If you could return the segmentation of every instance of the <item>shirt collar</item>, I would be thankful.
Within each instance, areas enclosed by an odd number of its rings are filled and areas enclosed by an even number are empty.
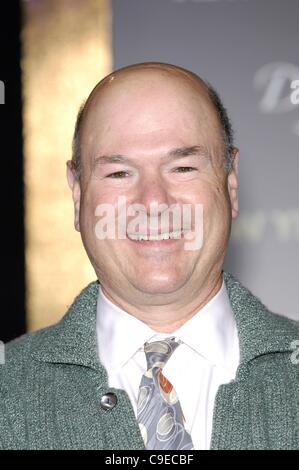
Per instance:
[[[175,333],[174,335],[211,363],[217,366],[231,369],[233,366],[237,367],[239,363],[239,350],[238,335],[236,323],[229,299],[224,280],[220,289],[213,298],[188,321],[184,324]]]
[[[144,323],[122,309],[110,301],[103,292],[100,284],[97,306],[97,313],[96,326],[98,342],[100,346],[99,351],[99,356],[102,363],[108,370],[115,370],[124,365],[143,345],[147,340],[157,333]]]
[[[196,352],[200,354],[213,364],[224,367],[232,367],[232,361],[239,362],[239,351],[237,329],[224,281],[221,287],[215,296],[187,322],[172,334],[182,341]],[[110,301],[103,292],[100,285],[97,306],[97,334],[100,360],[104,366],[110,370],[115,370],[121,367],[139,351],[143,349],[143,344],[147,341],[162,339],[171,335],[169,334],[160,334],[135,317],[131,315]]]

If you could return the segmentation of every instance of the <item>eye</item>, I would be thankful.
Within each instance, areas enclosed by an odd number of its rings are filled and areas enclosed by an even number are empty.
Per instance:
[[[108,178],[121,178],[125,177],[128,173],[124,171],[119,171],[112,173],[106,176]]]
[[[196,171],[197,169],[193,167],[178,167],[173,171],[181,173],[185,173],[193,171]]]

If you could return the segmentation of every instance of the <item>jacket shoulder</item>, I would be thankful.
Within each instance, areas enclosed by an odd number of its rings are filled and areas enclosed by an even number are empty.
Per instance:
[[[4,345],[4,353],[3,362],[0,366],[0,395],[9,391],[9,390],[19,386],[26,376],[26,369],[31,368],[32,357],[31,355],[35,342],[45,334],[45,333],[54,328],[51,326],[31,333],[28,333],[17,338],[9,342]]]

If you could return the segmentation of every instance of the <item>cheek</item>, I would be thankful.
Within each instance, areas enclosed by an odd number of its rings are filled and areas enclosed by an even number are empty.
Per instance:
[[[225,233],[229,224],[230,212],[229,201],[223,185],[219,184],[212,186],[210,186],[208,190],[202,193],[202,198],[204,218],[204,231],[208,231],[212,230],[222,232],[222,228]]]
[[[202,200],[204,204],[208,207],[221,207],[227,200],[225,188],[226,189],[225,184],[220,179],[213,176],[206,175],[205,177],[203,176],[201,180],[197,182],[199,183],[193,189],[193,195],[194,199]]]
[[[91,192],[85,191],[81,198],[80,207],[80,226],[81,232],[83,237],[89,241],[91,244],[94,237],[94,242],[96,241],[95,232],[95,227],[99,217],[96,214],[97,208],[100,202],[98,197],[95,192]]]
[[[123,248],[122,244],[123,240],[117,238],[119,227],[118,216],[118,198],[109,198],[109,203],[107,194],[105,198],[100,192],[95,189],[85,192],[81,200],[80,217],[80,224],[82,236],[91,250],[101,251],[103,255],[111,251],[116,251],[120,243]]]

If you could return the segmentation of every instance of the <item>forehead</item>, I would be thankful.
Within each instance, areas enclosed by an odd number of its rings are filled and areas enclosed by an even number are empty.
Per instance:
[[[138,144],[150,145],[151,141],[166,139],[171,136],[186,139],[196,132],[199,138],[212,142],[219,140],[219,122],[214,108],[210,100],[205,84],[192,76],[176,70],[139,69],[127,72],[112,74],[95,88],[86,105],[81,133],[82,152],[89,149],[93,152],[100,146],[118,145],[122,143],[131,141]]]

